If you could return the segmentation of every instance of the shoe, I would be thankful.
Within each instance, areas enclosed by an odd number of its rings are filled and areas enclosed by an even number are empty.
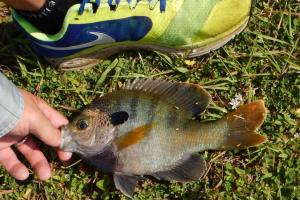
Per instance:
[[[70,7],[65,17],[63,25],[60,31],[56,34],[52,35],[46,34],[41,32],[15,11],[13,11],[13,18],[18,25],[25,33],[32,44],[33,49],[47,60],[56,65],[62,70],[80,69],[96,65],[103,59],[122,50],[135,49],[139,49],[159,51],[189,57],[196,57],[202,55],[219,48],[225,44],[236,35],[243,31],[249,21],[253,0],[142,0],[101,0],[95,0],[92,2],[88,0],[83,0],[81,4],[76,4]]]

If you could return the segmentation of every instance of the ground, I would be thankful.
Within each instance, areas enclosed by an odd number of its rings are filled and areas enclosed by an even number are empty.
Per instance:
[[[239,94],[243,97],[242,103],[246,103],[259,99],[263,99],[268,109],[268,114],[265,122],[259,132],[268,137],[268,142],[258,147],[245,150],[221,151],[209,151],[201,153],[209,163],[209,168],[203,180],[185,184],[164,182],[159,182],[153,179],[140,184],[135,193],[135,199],[300,199],[300,145],[299,128],[297,124],[300,112],[300,0],[262,0],[257,2],[253,16],[247,29],[229,44],[218,50],[196,59],[184,59],[177,57],[170,57],[161,53],[141,51],[124,52],[109,58],[95,68],[77,72],[59,72],[34,54],[30,49],[28,43],[18,31],[12,26],[5,7],[0,6],[0,70],[17,85],[41,97],[54,107],[69,117],[88,104],[97,96],[121,86],[128,80],[138,77],[148,76],[200,84],[206,88],[213,97],[213,102],[202,117],[206,120],[212,120],[220,118],[227,112],[232,110],[230,103]],[[111,176],[90,169],[79,158],[75,158],[72,165],[65,166],[60,163],[53,150],[47,148],[42,145],[53,168],[53,175],[51,179],[45,182],[40,182],[34,175],[25,182],[18,182],[8,175],[3,168],[0,168],[0,199],[126,199],[123,195],[115,189]]]

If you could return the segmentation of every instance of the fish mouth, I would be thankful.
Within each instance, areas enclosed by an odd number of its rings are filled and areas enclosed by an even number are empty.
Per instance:
[[[59,148],[64,150],[67,151],[72,151],[72,149],[70,149],[68,144],[70,144],[73,139],[72,135],[71,135],[69,130],[68,129],[66,125],[63,125],[61,128],[61,133],[60,146]]]
[[[92,146],[87,146],[80,143],[68,128],[65,124],[61,128],[61,135],[60,144],[59,148],[67,152],[72,152],[77,153],[84,156],[84,157],[88,156],[92,156],[99,153],[103,152],[105,149],[106,145],[104,146],[97,147],[90,145]]]
[[[76,153],[83,154],[84,154],[83,147],[82,146],[76,139],[66,125],[63,125],[61,128],[61,133],[60,146],[59,148],[63,150],[63,151]]]

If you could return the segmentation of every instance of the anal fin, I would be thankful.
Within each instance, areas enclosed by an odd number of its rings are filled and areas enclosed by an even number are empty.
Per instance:
[[[134,190],[137,184],[137,183],[140,179],[138,176],[122,174],[120,173],[114,173],[114,175],[113,177],[116,188],[120,190],[124,195],[130,198],[134,198],[133,197]]]
[[[206,170],[206,162],[200,155],[192,154],[193,155],[189,155],[178,162],[178,163],[174,168],[167,171],[164,171],[158,172],[152,175],[153,176],[158,179],[168,180],[169,181],[188,182],[198,180],[202,177]]]

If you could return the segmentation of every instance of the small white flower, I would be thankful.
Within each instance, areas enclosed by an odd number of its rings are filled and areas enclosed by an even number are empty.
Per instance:
[[[243,100],[243,98],[241,94],[236,94],[235,97],[239,102],[242,102]]]
[[[229,104],[232,106],[232,109],[237,109],[242,102],[243,102],[243,98],[241,94],[236,94],[234,98],[232,99],[231,100]]]
[[[295,133],[294,135],[294,139],[295,137],[296,139],[300,137],[300,134],[299,133]]]

